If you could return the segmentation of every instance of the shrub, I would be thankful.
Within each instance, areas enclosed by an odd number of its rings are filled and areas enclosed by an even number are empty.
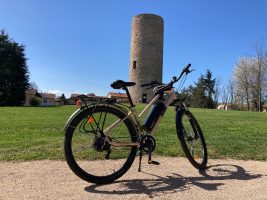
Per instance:
[[[29,101],[31,106],[39,106],[41,102],[40,98],[36,97],[32,97],[32,99],[31,97]]]

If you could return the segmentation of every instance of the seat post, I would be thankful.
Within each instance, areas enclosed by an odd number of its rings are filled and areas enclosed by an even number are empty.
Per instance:
[[[130,106],[133,107],[135,106],[132,101],[132,99],[129,92],[128,88],[126,86],[121,89],[124,89],[126,92],[127,96],[129,100]]]

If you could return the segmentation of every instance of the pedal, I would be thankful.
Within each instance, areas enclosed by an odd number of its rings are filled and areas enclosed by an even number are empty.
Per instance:
[[[110,149],[106,150],[106,152],[105,159],[108,160],[110,159],[111,150]]]
[[[148,164],[159,165],[160,165],[160,163],[156,161],[150,160],[148,160]]]

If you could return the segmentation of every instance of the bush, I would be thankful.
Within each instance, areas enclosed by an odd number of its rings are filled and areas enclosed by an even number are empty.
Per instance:
[[[29,102],[31,106],[39,106],[41,102],[40,98],[36,97],[32,97],[32,99],[31,97]]]

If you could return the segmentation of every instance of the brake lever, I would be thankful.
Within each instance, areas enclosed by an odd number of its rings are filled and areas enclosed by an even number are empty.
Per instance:
[[[188,74],[192,72],[193,71],[195,71],[195,69],[191,69],[193,70],[187,70],[189,71],[185,74]]]

